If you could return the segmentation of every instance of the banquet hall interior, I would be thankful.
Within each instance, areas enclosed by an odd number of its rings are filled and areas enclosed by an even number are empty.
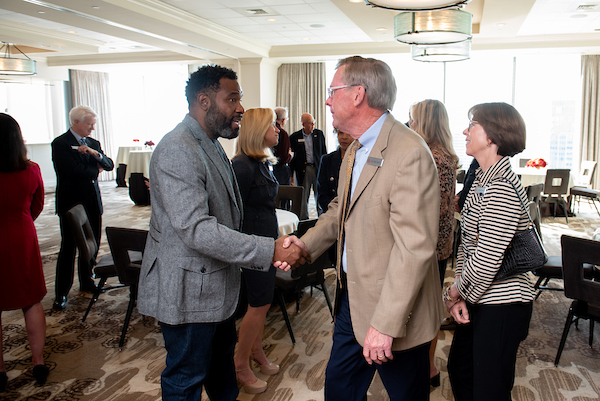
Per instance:
[[[128,288],[103,292],[84,323],[80,322],[91,295],[71,290],[69,308],[59,312],[52,310],[56,261],[60,243],[59,219],[54,213],[56,177],[52,164],[50,142],[69,129],[67,111],[79,104],[91,105],[98,113],[98,123],[93,135],[116,165],[127,165],[125,180],[132,173],[148,174],[148,165],[155,144],[181,121],[188,110],[184,90],[189,74],[208,63],[226,66],[238,73],[244,108],[285,106],[289,109],[288,134],[301,129],[300,115],[309,111],[326,137],[328,153],[337,148],[331,115],[324,102],[338,60],[353,55],[382,59],[391,66],[399,91],[392,113],[399,121],[408,121],[408,109],[416,102],[429,98],[443,101],[448,111],[454,147],[464,171],[472,160],[465,152],[464,129],[468,126],[468,109],[477,103],[499,101],[515,105],[527,124],[527,148],[510,161],[526,185],[543,182],[548,169],[569,169],[569,188],[578,184],[582,162],[600,160],[600,85],[600,2],[576,0],[470,0],[459,9],[470,14],[468,49],[460,61],[442,60],[418,61],[417,47],[397,40],[400,16],[408,11],[379,7],[362,0],[9,0],[0,2],[0,41],[4,47],[0,53],[0,109],[19,121],[30,159],[40,165],[46,190],[45,207],[36,224],[48,293],[42,302],[48,320],[45,355],[51,370],[46,386],[36,386],[32,377],[26,332],[20,311],[2,313],[4,351],[10,381],[0,400],[51,399],[88,400],[158,400],[165,353],[158,323],[134,310],[122,350],[118,345],[129,296]],[[535,303],[528,339],[522,343],[518,356],[513,400],[600,400],[600,332],[596,324],[592,346],[588,344],[590,321],[582,320],[570,331],[558,366],[553,365],[571,301],[564,294],[562,280],[554,279],[548,285],[557,291],[543,291]],[[280,307],[274,304],[267,315],[263,345],[268,358],[282,367],[281,373],[269,378],[268,391],[257,395],[240,393],[239,400],[323,400],[323,379],[331,345],[332,321],[323,293],[308,287],[301,295],[299,312],[294,301],[286,304],[297,344],[292,344]],[[572,206],[567,220],[542,207],[541,229],[547,254],[561,255],[560,235],[592,239],[600,224],[595,205],[583,199]],[[100,175],[105,227],[148,228],[151,206],[136,205],[127,186],[116,186],[116,169]],[[441,372],[441,386],[431,391],[431,400],[454,400],[446,367],[453,331],[441,331],[435,361]],[[35,61],[35,74],[24,75],[5,70],[3,60],[23,57]],[[378,377],[369,388],[368,401],[389,399]],[[335,270],[327,269],[325,283],[331,295],[335,286]],[[586,187],[600,189],[600,175],[595,168]],[[228,156],[233,157],[235,141],[220,140]],[[98,257],[111,253],[104,234]],[[526,161],[543,159],[547,167],[526,167]],[[447,269],[445,285],[453,283],[453,270]],[[318,216],[311,196],[310,218]]]

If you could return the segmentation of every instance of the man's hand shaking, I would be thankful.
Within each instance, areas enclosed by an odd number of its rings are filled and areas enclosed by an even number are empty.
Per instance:
[[[309,254],[305,244],[301,240],[294,236],[289,237],[287,236],[283,236],[275,241],[275,249],[273,259],[273,265],[287,272],[290,269],[306,263],[309,258]]]

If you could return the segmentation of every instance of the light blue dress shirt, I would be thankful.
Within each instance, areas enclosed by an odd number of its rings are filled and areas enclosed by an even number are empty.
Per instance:
[[[382,128],[383,124],[389,113],[390,112],[385,112],[377,121],[362,134],[358,140],[362,145],[362,147],[356,151],[355,161],[353,167],[351,187],[351,198],[355,197],[354,196],[355,189],[361,173],[367,161],[369,155],[377,139]],[[342,257],[342,262],[343,270],[347,273],[347,261],[346,242],[344,236],[344,241]]]
[[[87,147],[87,144],[83,141],[83,137],[80,136],[71,129],[68,130],[73,134],[73,135],[77,141],[80,145],[86,144]],[[102,161],[103,156],[99,151],[99,156],[98,158],[94,157],[98,162]]]

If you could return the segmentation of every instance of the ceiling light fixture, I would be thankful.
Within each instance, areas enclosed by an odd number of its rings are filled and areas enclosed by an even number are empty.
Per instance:
[[[394,17],[394,38],[398,41],[403,43],[424,45],[429,44],[443,44],[460,42],[472,38],[472,14],[460,10],[452,9],[450,10],[440,10],[417,12],[406,12],[398,14]]]
[[[471,0],[363,0],[366,4],[375,7],[401,11],[418,11],[437,10],[451,8],[461,6],[469,2]]]
[[[0,52],[4,51],[4,54],[0,58],[0,75],[36,75],[36,62],[32,60],[16,46],[13,44],[3,42],[0,48]],[[26,58],[19,58],[11,57],[11,47],[15,49]]]
[[[470,58],[471,40],[467,40],[465,41],[456,43],[440,45],[412,45],[411,48],[412,59],[416,61],[427,62],[450,62],[466,60]]]

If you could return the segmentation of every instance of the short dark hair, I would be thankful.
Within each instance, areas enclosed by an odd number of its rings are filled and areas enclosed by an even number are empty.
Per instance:
[[[232,70],[228,68],[212,64],[209,64],[201,67],[191,75],[187,83],[186,90],[186,96],[188,101],[188,105],[192,106],[195,101],[198,94],[203,93],[211,95],[215,92],[219,90],[221,77],[233,80],[237,80],[238,78],[236,73]]]
[[[498,154],[502,156],[513,156],[521,152],[525,149],[526,139],[526,129],[524,120],[518,111],[511,105],[501,102],[494,103],[484,103],[473,106],[469,111],[469,118],[478,123],[483,127],[489,139],[498,146]]]
[[[11,172],[26,169],[30,164],[27,158],[27,149],[24,143],[19,125],[15,119],[9,115],[4,113],[0,113],[0,172]]]

